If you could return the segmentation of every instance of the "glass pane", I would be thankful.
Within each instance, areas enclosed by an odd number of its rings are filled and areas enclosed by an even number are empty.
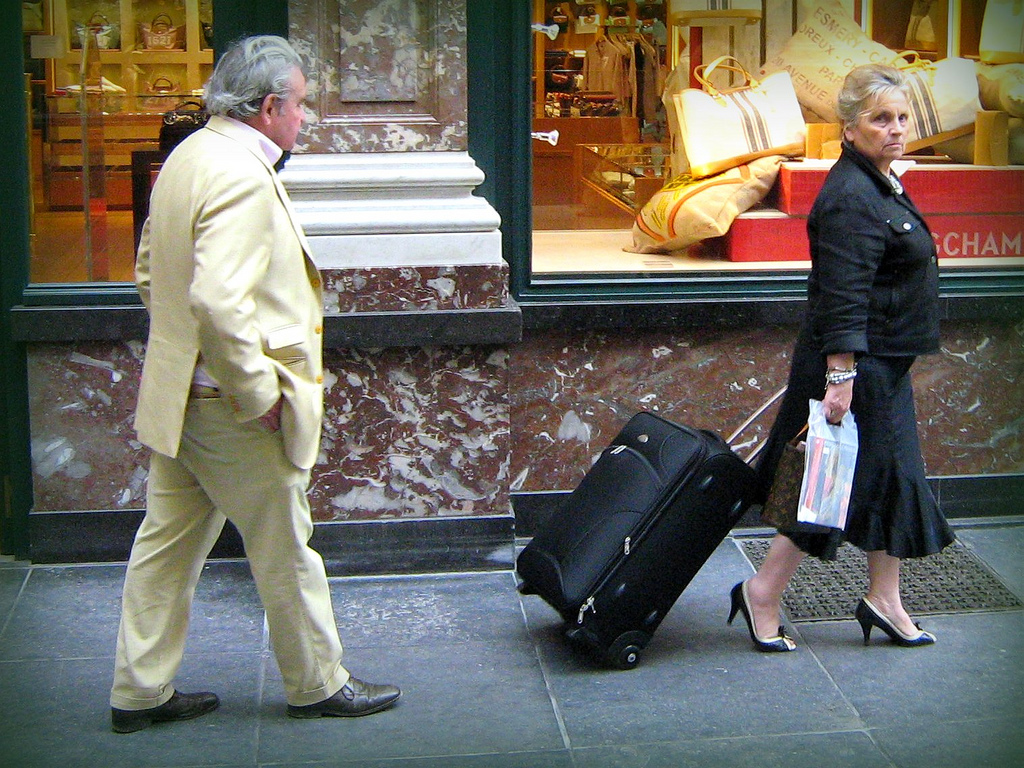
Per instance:
[[[665,68],[668,39],[664,4],[585,5],[566,3],[539,3],[535,8],[538,33],[534,37],[533,173],[534,273],[576,271],[583,269],[582,252],[585,248],[589,267],[600,269],[600,259],[586,243],[616,243],[628,234],[644,193],[639,186],[660,188],[668,169],[664,161],[667,126],[658,86]]]
[[[212,68],[212,0],[44,0],[39,3],[43,28],[26,32],[26,59],[33,73],[32,216],[30,279],[34,284],[133,281],[135,232],[146,207],[153,159],[159,161],[159,138],[162,114],[186,102],[202,102],[202,87]]]
[[[832,108],[844,75],[854,64],[913,50],[906,68],[957,86],[932,87],[936,113],[951,124],[913,144],[904,183],[928,219],[943,267],[1020,265],[1019,203],[1003,204],[1004,194],[953,165],[1020,163],[1020,125],[989,115],[975,124],[975,68],[972,62],[943,62],[954,50],[976,58],[984,0],[952,4],[942,0],[842,1],[823,11],[819,4],[739,2],[724,5],[681,0],[584,3],[534,0],[532,7],[533,228],[530,272],[539,282],[666,280],[742,272],[796,273],[810,268],[805,219],[831,164],[841,151],[840,131]],[[732,169],[705,162],[700,183],[688,177],[682,150],[681,98],[667,114],[660,96],[694,87],[697,72],[708,76],[704,91],[717,90],[729,98],[706,101],[690,115],[690,139],[710,149],[727,129],[741,128],[749,150],[756,150],[768,133],[759,122],[774,119],[771,132],[787,139],[772,146],[805,150],[776,170],[757,160]],[[788,73],[797,98],[804,97],[794,126],[781,119],[793,110],[757,109],[755,96],[763,99]],[[1008,169],[992,176],[1011,186],[1020,172]],[[731,118],[716,113],[716,103],[735,104]],[[749,79],[759,81],[759,90],[740,95]],[[709,73],[707,67],[724,55],[732,56]],[[939,72],[970,72],[959,81]],[[804,15],[795,24],[793,10]]]
[[[948,4],[943,0],[886,0],[885,5],[875,2],[872,17],[872,39],[895,51],[912,50],[929,59],[943,58],[947,55],[948,41]]]
[[[689,78],[690,54],[695,48],[691,30],[673,23],[673,2],[588,3],[535,0],[533,48],[533,227],[531,271],[535,276],[608,274],[613,275],[779,268],[779,263],[737,263],[725,257],[723,238],[699,243],[686,250],[670,253],[637,253],[633,230],[637,215],[647,202],[673,179],[671,122],[661,98],[668,81]],[[759,49],[759,26],[731,18],[732,23],[708,28],[704,39],[757,57]]]

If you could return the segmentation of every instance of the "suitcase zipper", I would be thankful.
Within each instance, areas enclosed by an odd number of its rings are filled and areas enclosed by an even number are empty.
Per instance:
[[[588,609],[596,613],[596,608],[594,604],[594,596],[590,596],[584,604],[580,607],[578,615],[577,624],[582,625],[584,620],[584,616]]]
[[[656,524],[657,516],[653,514],[649,520],[624,540],[623,548],[624,556],[629,555],[633,545],[634,536],[637,544],[641,543],[652,527]],[[595,599],[593,593],[580,607],[577,618],[577,625],[583,625],[585,613],[589,610],[597,613],[594,603]],[[594,594],[600,591],[618,567],[621,561],[613,564],[607,568],[598,580],[594,588]],[[692,467],[697,466],[703,461],[707,453],[706,449],[702,447],[699,453],[690,459],[678,477],[682,477],[690,471]],[[638,451],[627,444],[621,443],[612,445],[607,451],[613,456],[628,450]],[[660,509],[664,509],[671,505],[676,495],[680,491],[680,487],[676,487],[676,494],[665,500]]]

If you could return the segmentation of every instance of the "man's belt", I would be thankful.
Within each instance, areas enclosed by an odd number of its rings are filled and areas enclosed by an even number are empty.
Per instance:
[[[190,399],[215,399],[220,397],[220,391],[217,387],[194,383],[190,386]]]

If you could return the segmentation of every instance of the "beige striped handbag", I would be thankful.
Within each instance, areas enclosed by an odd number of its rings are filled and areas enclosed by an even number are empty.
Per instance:
[[[913,143],[937,135],[973,125],[977,114],[981,107],[976,63],[968,59],[952,57],[933,62],[922,58],[913,50],[901,53],[892,64],[910,76],[910,110],[913,117],[909,151],[914,151]]]
[[[722,56],[706,65],[699,66],[693,71],[703,89],[688,88],[672,96],[684,150],[693,178],[702,178],[768,155],[803,156],[805,146],[806,126],[788,71],[777,72],[757,82],[733,56]],[[709,80],[715,71],[732,73],[742,76],[743,84],[732,88],[716,88]]]

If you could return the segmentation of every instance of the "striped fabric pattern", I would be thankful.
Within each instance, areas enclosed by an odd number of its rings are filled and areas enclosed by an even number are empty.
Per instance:
[[[943,129],[938,108],[931,86],[925,77],[919,72],[913,72],[909,77],[910,88],[909,103],[917,139],[925,138],[942,132]]]
[[[773,146],[770,137],[769,127],[763,116],[751,100],[749,90],[743,90],[724,95],[734,104],[740,114],[744,136],[750,153],[769,149]]]

